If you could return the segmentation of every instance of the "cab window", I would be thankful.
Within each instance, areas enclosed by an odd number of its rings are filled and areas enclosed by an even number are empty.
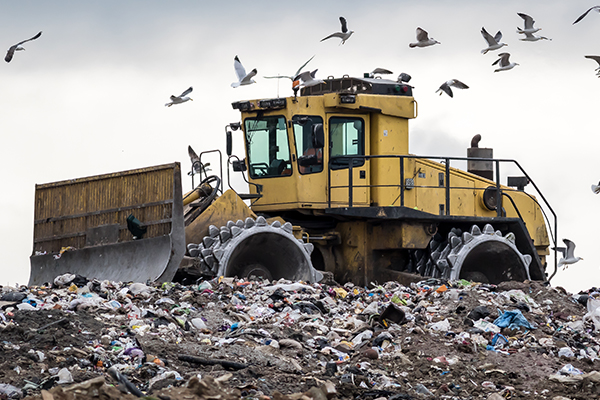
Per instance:
[[[350,160],[349,156],[360,156],[365,155],[364,149],[365,125],[363,119],[352,117],[331,117],[329,121],[330,149],[331,163],[331,169],[348,168]],[[357,158],[353,160],[353,166],[360,166],[364,164],[364,158]]]
[[[319,172],[323,171],[323,145],[318,143],[315,137],[314,129],[317,124],[323,124],[323,119],[318,116],[297,116],[293,116],[292,123],[296,148],[296,152],[298,156],[298,169],[301,174],[307,174]]]
[[[245,136],[247,145],[249,173],[252,178],[260,178],[284,176],[292,175],[289,145],[285,118],[280,116],[269,116],[267,117],[247,118],[244,123],[245,125]]]

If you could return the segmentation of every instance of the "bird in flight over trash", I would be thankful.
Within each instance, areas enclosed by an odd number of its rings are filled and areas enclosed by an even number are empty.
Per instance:
[[[188,101],[189,100],[194,100],[191,98],[187,96],[192,92],[193,88],[189,87],[190,88],[186,89],[183,93],[178,96],[170,95],[171,102],[165,104],[165,106],[170,107],[175,104],[180,104]]]
[[[567,239],[563,239],[564,244],[565,242],[566,247],[561,247],[553,248],[557,251],[560,251],[564,256],[558,261],[558,267],[563,266],[565,270],[569,265],[574,264],[579,261],[584,259],[583,258],[574,256],[574,252],[575,248],[575,243]]]
[[[239,81],[234,82],[230,85],[234,88],[245,85],[249,85],[256,82],[252,79],[257,73],[257,69],[255,68],[247,74],[245,69],[239,59],[237,54],[234,59],[234,68]]]
[[[34,40],[40,37],[42,33],[41,31],[31,38],[26,40],[24,40],[14,45],[9,48],[5,57],[5,61],[8,63],[11,61],[14,55],[15,51],[24,51],[25,49],[22,45],[27,42]]]
[[[434,39],[428,36],[428,32],[423,29],[417,26],[416,33],[417,42],[411,43],[409,45],[410,48],[419,47],[426,47],[437,44],[441,44],[441,43]]]
[[[439,92],[440,96],[445,92],[448,96],[453,97],[453,93],[451,87],[453,87],[461,89],[466,89],[470,88],[467,85],[460,81],[456,79],[452,79],[445,82],[440,86],[436,92],[436,93]]]
[[[350,37],[354,32],[355,31],[350,30],[350,32],[347,28],[347,23],[345,18],[344,17],[340,17],[339,19],[341,24],[341,32],[336,32],[322,39],[321,42],[326,40],[332,38],[336,37],[341,39],[340,45],[345,43]]]

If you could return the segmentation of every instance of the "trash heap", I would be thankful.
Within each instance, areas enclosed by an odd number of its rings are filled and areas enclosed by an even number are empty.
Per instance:
[[[331,280],[315,284],[285,281],[238,280],[224,277],[187,286],[176,283],[153,284],[89,281],[84,277],[66,274],[57,278],[51,287],[2,288],[0,299],[0,399],[26,398],[47,400],[140,398],[155,399],[392,399],[587,399],[600,397],[600,343],[597,337],[600,326],[600,300],[595,289],[575,295],[537,282],[505,282],[497,286],[464,281],[450,282],[432,279],[406,286],[393,282],[359,287],[349,283],[341,286]]]

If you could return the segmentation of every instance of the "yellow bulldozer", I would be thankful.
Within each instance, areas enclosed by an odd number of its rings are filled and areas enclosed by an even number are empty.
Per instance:
[[[473,280],[495,284],[507,280],[548,280],[549,230],[556,248],[556,216],[536,185],[515,160],[493,158],[492,149],[478,147],[479,136],[474,138],[466,157],[425,157],[409,154],[409,120],[417,117],[417,105],[409,83],[366,76],[362,78],[330,78],[318,85],[301,89],[300,96],[235,102],[231,106],[241,112],[241,121],[226,125],[227,158],[221,162],[220,175],[208,175],[202,158],[211,152],[223,158],[219,149],[200,153],[189,174],[200,174],[200,184],[183,196],[179,163],[52,183],[36,185],[33,255],[31,261],[30,286],[52,281],[56,276],[69,272],[92,278],[126,281],[168,281],[183,277],[230,276],[319,281],[327,270],[338,281],[365,285],[372,281],[397,280],[405,283],[426,277]],[[241,174],[248,184],[244,194],[224,187],[223,165],[229,183],[231,174]],[[242,135],[246,153],[242,158],[232,154],[232,135]],[[506,186],[499,182],[506,167],[521,170],[522,176],[508,177]],[[523,189],[529,184],[536,190],[535,197]],[[467,172],[456,166],[466,165]]]

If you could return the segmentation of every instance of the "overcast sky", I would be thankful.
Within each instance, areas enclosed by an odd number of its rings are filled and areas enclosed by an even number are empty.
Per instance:
[[[378,66],[411,75],[420,116],[410,122],[410,150],[412,154],[464,156],[474,134],[482,134],[481,147],[493,147],[495,157],[517,159],[539,186],[559,217],[559,238],[568,238],[577,243],[576,254],[585,260],[557,274],[552,283],[574,291],[600,285],[600,254],[596,253],[600,200],[589,187],[600,180],[600,162],[597,155],[600,82],[594,71],[598,64],[583,55],[600,55],[600,16],[596,11],[574,26],[573,21],[595,3],[584,1],[518,1],[488,2],[463,0],[407,2],[393,1],[305,1],[298,3],[267,1],[244,2],[156,1],[0,1],[0,49],[44,31],[40,38],[25,45],[27,51],[17,52],[11,63],[0,64],[0,111],[1,118],[0,174],[2,185],[0,239],[0,284],[27,284],[32,246],[35,184],[181,161],[183,169],[189,168],[188,144],[198,151],[225,147],[224,126],[241,118],[231,107],[232,101],[292,95],[289,81],[264,80],[263,75],[290,74],[314,54],[309,69],[319,68],[317,77],[360,76]],[[479,31],[483,25],[492,35],[501,29],[511,60],[521,64],[510,71],[494,73],[492,65],[499,52],[479,53],[486,45]],[[517,12],[529,13],[551,41],[521,42],[515,28],[523,23]],[[233,56],[238,55],[247,70],[258,68],[257,84],[233,89],[230,85],[235,79]],[[344,15],[354,35],[341,47],[336,39],[320,42],[323,37],[339,30],[339,15]],[[417,25],[428,31],[442,45],[410,49]],[[434,93],[441,83],[455,77],[471,87],[467,90],[455,90],[454,99]],[[166,108],[164,104],[191,85],[193,102]],[[242,157],[242,142],[236,139],[233,151]],[[192,186],[184,174],[184,191]]]

